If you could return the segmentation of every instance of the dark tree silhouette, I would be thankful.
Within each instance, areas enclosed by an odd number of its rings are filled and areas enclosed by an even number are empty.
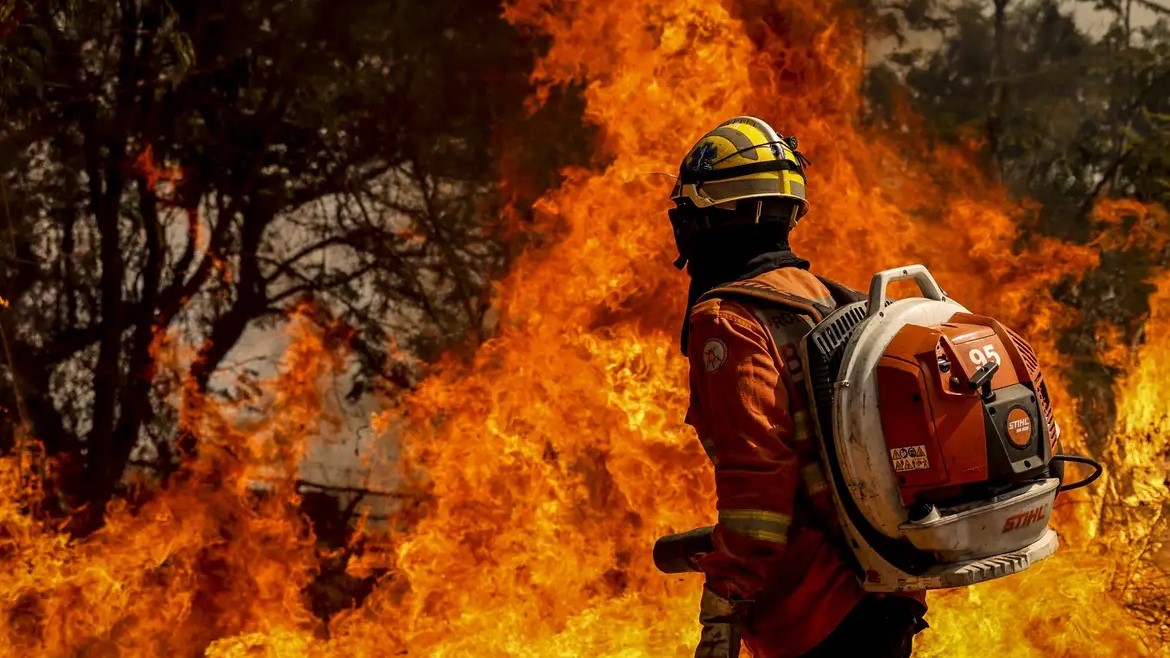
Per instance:
[[[35,438],[62,467],[60,481],[49,483],[62,513],[88,504],[83,528],[94,528],[135,450],[147,449],[165,466],[196,447],[192,436],[179,438],[157,397],[152,343],[162,332],[176,332],[200,351],[189,376],[205,390],[246,331],[280,320],[289,306],[309,296],[358,330],[350,343],[363,365],[355,387],[408,388],[416,373],[386,357],[392,343],[425,359],[460,342],[482,338],[489,280],[507,260],[495,231],[503,198],[498,187],[501,131],[526,120],[552,124],[575,108],[570,97],[530,120],[523,105],[536,44],[506,24],[496,4],[466,0],[444,3],[328,1],[126,0],[87,3],[19,0],[11,9],[0,49],[0,71],[11,72],[0,89],[0,211],[4,219],[0,267],[0,334],[4,338],[0,400],[6,419],[0,445]],[[554,171],[582,140],[570,137],[531,143],[543,171]]]

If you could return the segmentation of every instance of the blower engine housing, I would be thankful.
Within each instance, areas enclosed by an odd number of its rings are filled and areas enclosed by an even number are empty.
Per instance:
[[[947,297],[924,266],[915,265],[875,274],[867,300],[837,308],[806,336],[801,347],[817,435],[840,522],[868,591],[908,591],[963,586],[1019,572],[1058,549],[1057,534],[1047,526],[1062,479],[1053,456],[1058,453],[1059,430],[1053,418],[1048,393],[1034,352],[1025,340],[992,318],[975,315]],[[913,278],[924,297],[887,302],[889,283]]]

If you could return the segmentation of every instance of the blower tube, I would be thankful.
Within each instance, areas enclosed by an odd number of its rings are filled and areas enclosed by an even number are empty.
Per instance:
[[[655,543],[653,550],[654,562],[659,571],[667,574],[693,572],[699,571],[696,562],[701,555],[714,551],[712,532],[715,526],[708,526],[659,538]]]
[[[1103,474],[1103,466],[1097,461],[1091,458],[1077,455],[1059,454],[1052,455],[1052,461],[1056,461],[1076,463],[1086,465],[1093,467],[1094,472],[1088,476],[1078,481],[1068,484],[1064,484],[1060,487],[1059,492],[1066,492],[1086,486],[1097,480]]]

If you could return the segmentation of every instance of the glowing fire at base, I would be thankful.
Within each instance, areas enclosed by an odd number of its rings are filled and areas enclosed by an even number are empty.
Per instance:
[[[1011,203],[963,153],[931,150],[919,141],[864,131],[856,125],[863,68],[860,34],[843,2],[660,0],[568,0],[556,3],[520,0],[508,10],[508,19],[551,35],[551,49],[534,74],[541,85],[586,82],[587,117],[601,128],[601,148],[613,161],[603,172],[577,172],[539,204],[539,230],[564,238],[555,247],[523,256],[499,289],[500,331],[469,364],[450,363],[404,405],[411,425],[404,439],[405,472],[419,473],[433,499],[423,519],[395,539],[394,573],[361,607],[332,620],[327,639],[300,596],[314,560],[304,527],[281,498],[252,510],[216,471],[228,462],[207,460],[185,486],[173,486],[141,511],[115,510],[108,529],[81,545],[72,545],[26,522],[12,505],[3,509],[2,655],[162,656],[175,655],[245,656],[686,656],[692,651],[699,584],[697,577],[665,577],[653,571],[649,549],[655,537],[711,521],[714,495],[709,467],[691,432],[683,427],[685,365],[675,346],[685,281],[670,266],[670,237],[664,214],[669,181],[652,173],[673,171],[690,142],[720,120],[749,112],[799,136],[810,158],[811,213],[795,235],[795,247],[818,271],[859,286],[878,268],[924,261],[953,296],[973,308],[997,315],[1029,337],[1046,363],[1066,437],[1079,435],[1073,402],[1063,392],[1054,338],[1074,317],[1046,292],[1050,283],[1094,264],[1093,250],[1039,240],[1019,250]],[[933,628],[922,639],[919,656],[1152,656],[1144,626],[1109,591],[1130,555],[1109,533],[1131,540],[1150,528],[1137,516],[1122,518],[1092,543],[1097,500],[1071,497],[1060,511],[1065,547],[1057,557],[1020,577],[931,597]],[[1158,316],[1138,368],[1124,386],[1117,449],[1109,481],[1125,504],[1165,503],[1165,490],[1152,485],[1166,451],[1165,417],[1156,413],[1159,374],[1170,370],[1170,318]],[[289,395],[282,413],[318,414],[310,395]],[[229,425],[202,426],[204,441],[216,446],[236,435]],[[287,375],[268,384],[312,393],[314,380]],[[325,350],[306,333],[293,356]],[[305,372],[306,363],[289,364],[285,373]],[[287,427],[288,436],[302,437],[311,431]],[[1133,476],[1132,493],[1119,487]]]

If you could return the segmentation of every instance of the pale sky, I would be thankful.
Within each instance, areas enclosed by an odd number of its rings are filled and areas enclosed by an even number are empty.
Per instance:
[[[1108,29],[1113,17],[1112,12],[1095,10],[1089,3],[1082,1],[1065,2],[1065,6],[1074,6],[1073,13],[1080,25],[1091,34],[1100,35]],[[1157,13],[1135,1],[1132,8],[1131,22],[1135,29],[1154,23],[1158,17]],[[893,38],[868,43],[867,54],[871,64],[879,62],[897,44]],[[920,35],[911,35],[908,41],[912,47],[929,48],[938,43],[940,36],[936,33],[925,33]],[[992,10],[993,2],[986,0],[988,15]],[[1018,5],[1021,0],[1015,0],[1009,7],[1009,13],[1012,5]],[[1170,0],[1161,1],[1170,9]]]
[[[1112,19],[1111,12],[1097,11],[1090,7],[1080,6],[1074,12],[1082,26],[1096,34],[1104,33]],[[1156,20],[1157,15],[1153,10],[1134,2],[1132,9],[1131,19],[1134,27],[1139,27],[1151,24]]]

